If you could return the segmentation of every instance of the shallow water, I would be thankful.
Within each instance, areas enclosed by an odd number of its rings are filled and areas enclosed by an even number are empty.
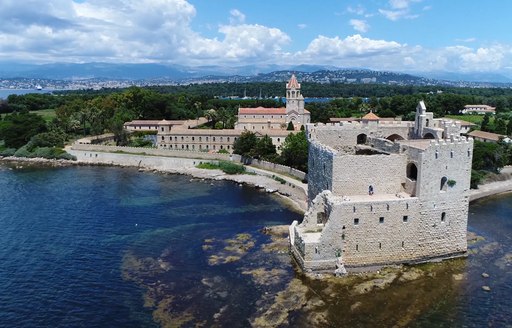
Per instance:
[[[498,196],[472,204],[470,208],[469,230],[484,238],[471,244],[468,258],[401,270],[397,273],[384,271],[375,278],[391,281],[384,287],[361,293],[357,292],[367,279],[361,277],[317,280],[296,272],[283,244],[269,246],[270,236],[260,233],[261,227],[278,224],[288,224],[302,216],[285,207],[277,198],[249,187],[242,187],[230,182],[191,181],[191,177],[142,173],[132,169],[93,167],[12,170],[0,165],[0,327],[94,327],[219,326],[242,327],[265,324],[298,327],[373,327],[402,326],[425,327],[459,327],[506,326],[512,324],[512,233],[512,195]],[[483,284],[490,287],[490,292],[482,291]]]

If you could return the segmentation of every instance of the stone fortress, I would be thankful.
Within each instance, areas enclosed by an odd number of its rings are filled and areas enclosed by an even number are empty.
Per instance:
[[[451,120],[433,118],[433,113],[428,112],[422,100],[417,106],[415,122],[385,121],[370,113],[357,122],[343,122],[331,124],[307,124],[306,129],[309,144],[308,209],[301,224],[296,221],[290,226],[291,252],[303,270],[336,270],[343,273],[364,268],[403,263],[413,263],[462,256],[466,255],[467,247],[466,239],[473,139],[460,136],[461,123]]]

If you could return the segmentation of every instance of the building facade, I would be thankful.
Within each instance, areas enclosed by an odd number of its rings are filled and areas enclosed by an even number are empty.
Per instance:
[[[462,114],[479,114],[483,115],[488,113],[493,114],[495,114],[495,107],[492,107],[488,105],[465,105],[464,109],[460,110]]]
[[[412,263],[466,255],[467,245],[466,237],[473,141],[459,135],[460,126],[457,122],[443,119],[433,119],[433,113],[427,112],[424,103],[420,102],[416,110],[416,122],[382,121],[373,115],[358,122],[343,122],[332,124],[308,124],[306,129],[309,145],[308,201],[309,208],[305,215],[302,223],[294,222],[290,227],[291,252],[303,270],[352,270],[356,268],[386,265],[396,263]]]
[[[216,151],[225,150],[232,153],[234,143],[244,131],[250,131],[261,137],[268,135],[278,151],[286,138],[289,134],[299,130],[301,126],[310,122],[310,113],[304,109],[304,99],[300,90],[300,85],[293,74],[286,86],[287,92],[286,108],[239,108],[237,120],[234,129],[197,129],[199,125],[206,123],[206,119],[202,118],[195,124],[196,120],[184,121],[169,121],[163,120],[158,122],[157,147],[161,149],[200,151]],[[289,121],[294,125],[295,131],[287,131]],[[127,124],[130,128],[143,125],[140,120],[138,124]],[[152,130],[155,122],[149,124]]]

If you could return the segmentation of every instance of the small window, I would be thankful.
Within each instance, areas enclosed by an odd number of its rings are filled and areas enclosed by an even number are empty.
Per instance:
[[[360,250],[358,248],[358,244],[356,244],[356,251]]]
[[[164,130],[163,126],[161,129],[162,133]],[[139,128],[140,128],[140,127],[139,126]]]
[[[359,218],[354,218],[354,225],[358,225],[359,223]]]
[[[454,152],[452,150],[450,153],[451,158],[455,157],[454,156]]]
[[[403,220],[404,224],[406,222],[408,222],[408,216],[406,215],[404,217],[403,215]]]
[[[379,244],[379,249],[382,249],[382,245],[380,241]]]
[[[379,219],[379,223],[384,223],[384,217],[380,217]]]
[[[403,249],[404,247],[404,241],[402,241],[401,246]]]
[[[441,217],[441,222],[445,222],[446,218],[446,212],[442,212]]]

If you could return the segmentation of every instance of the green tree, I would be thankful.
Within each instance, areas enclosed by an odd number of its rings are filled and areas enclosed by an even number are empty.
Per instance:
[[[472,170],[483,170],[498,173],[508,162],[506,145],[502,142],[496,143],[490,143],[475,141],[474,144],[472,166]]]
[[[507,133],[507,129],[506,125],[505,120],[501,118],[497,118],[495,121],[495,133],[504,135]]]
[[[275,160],[277,154],[275,145],[272,143],[272,139],[267,135],[265,135],[265,136],[259,139],[256,144],[253,150],[252,155],[253,157],[263,159],[261,160],[271,161]]]
[[[233,152],[240,155],[245,156],[251,156],[252,152],[256,145],[258,140],[257,139],[256,134],[250,131],[244,131],[238,139],[234,142],[233,147]]]
[[[481,126],[481,130],[484,131],[489,132],[490,115],[486,113],[482,121]]]
[[[511,117],[508,122],[506,129],[506,134],[510,136],[512,136],[512,117]]]
[[[282,163],[286,165],[297,169],[302,171],[307,172],[308,152],[308,144],[306,136],[305,131],[302,131],[298,133],[290,133],[286,138],[284,142],[282,147],[281,158]]]
[[[26,112],[20,113],[13,113],[5,117],[3,121],[0,122],[0,139],[4,140],[5,147],[10,148],[19,148],[24,145],[34,136],[47,130],[47,128],[44,119],[39,115]]]

